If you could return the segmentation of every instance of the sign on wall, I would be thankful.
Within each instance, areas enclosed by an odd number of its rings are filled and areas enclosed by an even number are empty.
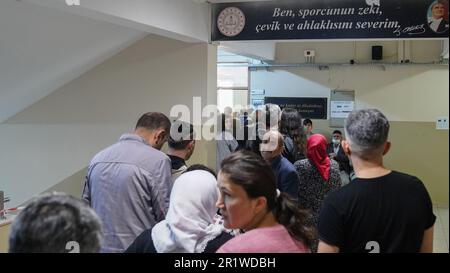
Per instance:
[[[428,38],[445,38],[449,36],[449,13],[448,0],[319,0],[309,1],[287,0],[277,0],[279,1],[230,3],[212,4],[212,41],[249,40],[318,39],[401,39]]]
[[[331,90],[330,95],[330,127],[344,127],[346,117],[355,109],[355,90]]]
[[[281,109],[288,108],[293,108],[300,112],[302,118],[319,119],[327,119],[327,98],[308,98],[286,97],[265,97],[265,103],[271,103],[279,105]]]
[[[353,111],[354,107],[354,102],[352,101],[331,101],[330,106],[331,110],[330,117],[333,118],[347,118],[348,115]]]

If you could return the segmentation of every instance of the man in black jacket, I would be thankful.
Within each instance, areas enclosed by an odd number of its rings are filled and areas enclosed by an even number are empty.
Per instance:
[[[332,136],[332,142],[328,144],[327,149],[327,153],[329,154],[330,158],[336,160],[339,164],[339,168],[341,173],[341,177],[342,185],[347,185],[350,181],[350,175],[353,170],[352,166],[350,165],[350,161],[348,157],[345,153],[341,145],[342,140],[343,140],[342,136],[342,132],[339,130],[334,130]]]

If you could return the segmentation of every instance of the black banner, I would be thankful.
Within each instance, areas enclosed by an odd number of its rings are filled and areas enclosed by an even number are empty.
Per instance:
[[[319,119],[327,119],[327,98],[308,98],[286,97],[265,97],[265,103],[271,103],[279,105],[281,109],[287,108],[291,108],[296,109],[301,113],[302,118]]]
[[[274,40],[297,39],[319,40],[338,39],[406,39],[429,38],[444,38],[449,36],[449,13],[448,0],[315,0],[307,1],[280,0],[274,1],[229,3],[213,4],[212,9],[212,41],[247,40]]]

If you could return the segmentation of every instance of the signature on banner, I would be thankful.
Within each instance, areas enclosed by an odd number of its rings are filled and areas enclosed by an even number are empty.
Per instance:
[[[401,34],[416,35],[421,34],[426,32],[424,24],[419,24],[421,25],[410,26],[402,28],[403,27],[397,27],[393,32],[397,37],[401,35]]]

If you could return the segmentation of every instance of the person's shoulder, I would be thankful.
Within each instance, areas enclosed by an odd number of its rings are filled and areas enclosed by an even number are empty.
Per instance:
[[[339,169],[339,163],[335,160],[330,158],[330,164],[331,168],[335,168]]]
[[[310,165],[310,164],[309,160],[305,158],[306,159],[302,159],[298,160],[294,163],[294,167],[297,169],[302,168],[304,168]]]
[[[93,157],[90,164],[94,164],[99,161],[103,161],[104,159],[108,157],[109,154],[117,149],[119,149],[119,142],[117,142],[103,149],[93,156]]]
[[[396,171],[392,171],[390,175],[390,180],[400,185],[405,187],[418,189],[422,190],[425,188],[424,184],[418,177],[408,174]]]
[[[171,163],[171,161],[169,156],[163,152],[155,148],[151,147],[150,147],[149,151],[147,154],[149,157],[155,161],[161,161],[168,162],[170,165]]]
[[[284,231],[282,230],[283,226],[278,225],[274,227],[256,228],[248,231],[233,238],[227,242],[220,248],[218,252],[229,252],[237,253],[254,252],[258,252],[261,248],[264,241],[264,244],[271,243],[269,242],[275,238],[273,237],[278,237],[279,233]]]
[[[353,201],[358,192],[359,183],[355,181],[351,181],[350,183],[335,190],[329,192],[324,200],[328,203],[332,203],[338,205],[343,205]]]
[[[207,245],[204,252],[214,252],[223,245],[230,240],[234,238],[234,236],[229,233],[225,231],[224,231],[221,233],[216,237],[207,243]]]
[[[232,238],[223,244],[217,251],[217,253],[232,253],[245,251],[246,245],[247,247],[250,243],[249,238],[251,241],[252,237],[253,236],[249,236],[250,231],[243,234],[241,234],[233,238]]]
[[[389,173],[389,178],[396,181],[402,181],[411,182],[417,184],[422,184],[422,182],[418,177],[405,173],[392,170],[390,174]]]
[[[150,252],[152,253],[157,251],[154,248],[152,237],[151,238],[152,229],[147,229],[142,232],[132,243],[125,251],[125,253],[141,253]]]
[[[281,161],[282,168],[289,172],[296,172],[294,165],[286,158],[283,155]]]

